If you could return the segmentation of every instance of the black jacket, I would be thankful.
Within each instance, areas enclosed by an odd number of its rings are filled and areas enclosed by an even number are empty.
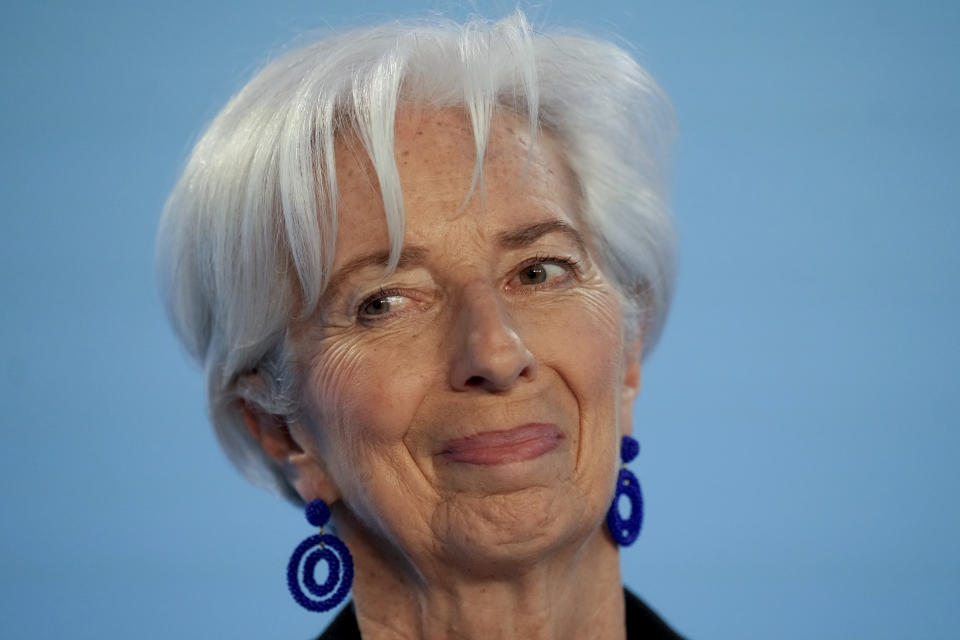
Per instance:
[[[683,640],[682,636],[673,631],[663,620],[640,599],[625,588],[625,612],[627,636],[628,640]],[[331,624],[316,640],[362,640],[352,602],[338,614]]]

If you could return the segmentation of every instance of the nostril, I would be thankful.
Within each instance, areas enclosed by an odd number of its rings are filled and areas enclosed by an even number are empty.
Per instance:
[[[466,386],[473,386],[471,387],[480,386],[483,384],[485,379],[481,376],[471,376],[466,382]]]

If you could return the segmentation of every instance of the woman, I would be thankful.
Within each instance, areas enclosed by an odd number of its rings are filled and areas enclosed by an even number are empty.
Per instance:
[[[329,609],[352,587],[353,601],[322,638],[603,638],[678,637],[620,584],[618,544],[636,537],[642,508],[636,479],[617,465],[632,458],[632,405],[639,389],[641,360],[654,346],[667,311],[672,281],[671,230],[664,203],[664,177],[673,124],[669,105],[649,76],[625,53],[609,43],[559,33],[534,36],[520,12],[498,23],[403,22],[334,35],[289,53],[260,72],[222,111],[196,146],[164,212],[159,241],[160,273],[168,311],[184,345],[205,367],[213,422],[227,454],[250,479],[308,507],[308,519],[322,531],[299,546],[287,571],[292,593],[308,609]],[[338,535],[322,530],[330,506]],[[614,491],[631,499],[618,509]]]

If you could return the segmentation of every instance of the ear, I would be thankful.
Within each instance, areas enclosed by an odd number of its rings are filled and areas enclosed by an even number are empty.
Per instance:
[[[330,477],[309,435],[301,428],[293,429],[286,419],[269,413],[254,403],[238,398],[239,411],[250,434],[260,445],[265,454],[279,466],[290,483],[306,502],[319,498],[331,505],[340,499],[340,492]]]
[[[621,389],[619,418],[620,422],[619,426],[621,435],[631,435],[633,430],[633,407],[642,385],[642,370],[641,361],[643,340],[641,335],[626,345],[624,352],[624,377]]]

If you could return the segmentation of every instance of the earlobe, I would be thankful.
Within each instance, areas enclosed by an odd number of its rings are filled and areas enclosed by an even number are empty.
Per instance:
[[[624,375],[623,384],[621,388],[620,421],[620,429],[621,435],[631,435],[633,430],[633,406],[642,386],[642,367],[641,362],[642,342],[639,338],[625,350]]]
[[[638,395],[642,385],[642,375],[640,362],[636,359],[628,363],[625,377],[624,392],[629,395],[628,401],[632,402]]]
[[[340,499],[340,493],[317,455],[310,451],[309,447],[301,446],[286,420],[282,417],[268,413],[245,400],[238,400],[240,413],[248,431],[258,443],[268,458],[274,461],[283,472],[289,482],[306,502],[319,498],[332,505]]]
[[[632,360],[626,364],[626,368],[623,385],[621,391],[620,422],[620,431],[621,435],[631,435],[633,431],[633,408],[634,402],[640,390],[642,377],[639,360]]]

